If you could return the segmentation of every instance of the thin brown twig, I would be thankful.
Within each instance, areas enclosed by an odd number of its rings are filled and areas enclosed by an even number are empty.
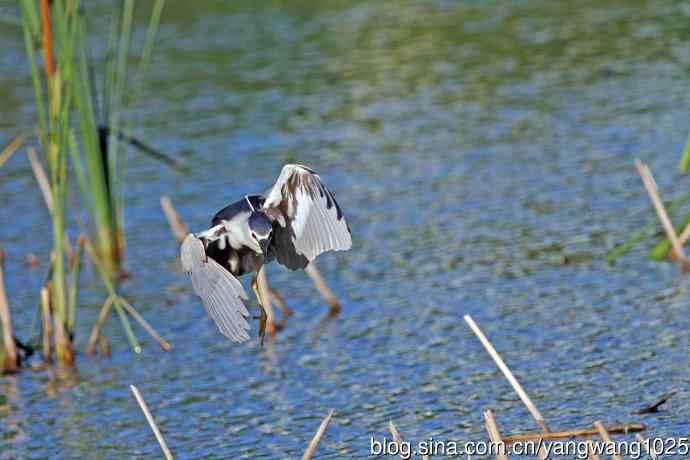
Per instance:
[[[52,362],[51,343],[52,330],[51,321],[51,317],[50,294],[48,286],[43,286],[40,292],[43,336],[42,339],[43,353],[44,361],[48,363]]]
[[[120,297],[121,302],[125,309],[144,329],[160,346],[164,351],[170,351],[172,348],[171,344],[161,337],[158,333],[128,301],[124,298]]]
[[[465,315],[464,320],[475,334],[494,361],[505,377],[509,382],[529,411],[537,422],[545,432],[549,432],[550,430],[543,417],[523,388],[493,346],[474,321],[470,315]]]
[[[130,389],[139,405],[147,420],[165,456],[166,460],[173,460],[173,457],[154,419],[149,410],[148,406],[135,385],[130,385]]]
[[[551,439],[568,438],[592,436],[598,434],[598,430],[594,428],[586,428],[563,431],[554,431],[546,433],[529,433],[513,435],[503,437],[503,441],[507,444],[516,442],[533,441],[537,441],[541,439]],[[612,425],[605,428],[610,433],[629,433],[642,431],[646,429],[646,425],[639,423],[629,423],[627,424]]]
[[[12,155],[25,141],[27,137],[25,133],[21,133],[14,138],[0,153],[0,166],[1,168],[4,164]]]
[[[604,426],[600,421],[595,421],[594,425],[603,441],[608,444],[612,444],[612,440],[607,430]],[[613,453],[612,458],[615,460],[622,460],[622,456]]]
[[[317,290],[330,306],[330,314],[335,315],[339,312],[341,308],[335,295],[326,284],[316,264],[313,261],[304,269],[314,284]]]
[[[285,317],[290,317],[293,313],[291,309],[290,309],[282,295],[269,286],[268,287],[268,292],[272,299],[274,300]]]
[[[3,339],[4,353],[3,357],[2,370],[13,371],[17,369],[19,365],[19,361],[13,333],[11,314],[4,284],[4,274],[3,270],[4,260],[4,251],[0,247],[0,320],[2,323]]]
[[[46,206],[52,216],[54,207],[53,203],[50,183],[46,174],[45,170],[42,165],[34,147],[29,147],[26,152],[30,162],[31,167],[40,189]]]
[[[598,454],[594,451],[594,444],[592,440],[588,439],[586,441],[588,453],[588,459],[591,460],[600,460],[600,458]]]
[[[301,458],[301,460],[307,460],[311,459],[311,458],[317,447],[317,446],[326,430],[329,423],[335,412],[332,408],[327,415],[322,421],[318,429]]]
[[[27,155],[36,180],[39,186],[44,202],[49,213],[52,216],[54,208],[50,182],[43,166],[34,148],[30,146],[27,150]],[[65,253],[68,259],[73,257],[73,249],[67,232],[65,231],[63,237]]]
[[[111,296],[108,296],[103,305],[101,309],[98,317],[92,328],[87,345],[85,352],[88,356],[93,356],[95,352],[101,329],[103,324],[107,318],[109,314],[111,308],[113,304],[113,300]]]
[[[401,435],[400,434],[392,420],[389,420],[389,424],[388,427],[391,434],[395,443],[400,454],[401,458],[405,459],[406,457],[403,451]]]
[[[54,314],[53,317],[54,339],[56,355],[60,364],[66,364],[70,365],[74,363],[74,350],[70,339],[65,330],[65,325],[60,318],[58,314]]]
[[[649,441],[647,440],[638,433],[635,437],[637,442],[643,446],[644,446],[645,450],[650,458],[653,460],[659,460],[659,457],[656,451],[652,448],[650,450]]]
[[[678,238],[681,245],[684,245],[690,237],[690,222],[689,222],[682,231]]]
[[[679,265],[683,271],[687,271],[690,266],[690,262],[687,258],[679,238],[676,233],[675,229],[659,195],[658,188],[650,169],[637,158],[635,164],[636,169],[651,200],[657,214],[677,256]]]
[[[508,457],[505,452],[505,444],[502,440],[500,432],[498,426],[491,410],[487,409],[484,413],[485,420],[487,432],[491,441],[496,448],[496,458],[499,460],[508,460]]]
[[[160,203],[170,227],[179,244],[181,243],[189,232],[189,227],[184,223],[175,209],[169,197],[163,194],[160,199]]]

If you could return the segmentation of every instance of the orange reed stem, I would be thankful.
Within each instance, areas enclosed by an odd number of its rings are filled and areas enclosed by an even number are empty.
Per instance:
[[[50,13],[50,7],[49,0],[40,0],[40,10],[42,23],[43,49],[44,53],[45,69],[48,80],[51,79],[55,72],[53,57],[52,36],[52,31]]]

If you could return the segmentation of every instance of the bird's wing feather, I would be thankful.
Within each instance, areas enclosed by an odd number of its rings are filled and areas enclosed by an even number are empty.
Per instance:
[[[249,314],[242,300],[247,300],[246,294],[240,282],[230,273],[214,260],[206,256],[203,242],[193,234],[187,234],[181,246],[181,259],[183,270],[190,274],[195,292],[199,295],[208,313],[212,317],[221,333],[234,342],[243,342],[249,339],[248,331],[250,327],[247,321]]]
[[[332,250],[349,250],[352,244],[350,229],[331,191],[327,189],[317,174],[308,168],[298,165],[285,165],[273,187],[266,196],[262,209],[271,217],[281,225],[274,236],[273,249],[279,263],[291,268],[304,268],[308,263],[321,253]]]

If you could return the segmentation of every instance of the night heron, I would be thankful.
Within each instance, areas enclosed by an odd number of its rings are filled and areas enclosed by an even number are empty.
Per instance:
[[[292,270],[303,269],[320,254],[329,251],[349,250],[351,246],[351,235],[349,227],[335,198],[314,171],[302,165],[285,165],[273,187],[264,195],[248,195],[220,210],[213,218],[211,228],[201,232],[188,234],[181,244],[181,258],[183,269],[190,274],[193,286],[221,333],[234,342],[243,342],[249,339],[249,313],[244,303],[247,297],[238,277],[249,273],[253,273],[252,286],[260,308],[259,336],[264,338],[267,316],[264,307],[267,295],[256,280],[261,281],[265,264],[274,260]]]

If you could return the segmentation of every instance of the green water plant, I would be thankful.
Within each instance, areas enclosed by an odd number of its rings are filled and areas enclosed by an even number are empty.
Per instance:
[[[70,264],[71,247],[66,233],[67,221],[65,204],[72,170],[80,191],[81,201],[88,216],[90,238],[85,241],[93,241],[91,256],[110,295],[115,296],[114,280],[119,272],[124,250],[123,216],[124,152],[120,140],[125,138],[126,121],[122,115],[128,99],[124,96],[136,94],[148,64],[165,0],[154,0],[135,79],[129,73],[130,54],[134,8],[134,0],[115,2],[106,52],[102,66],[95,67],[84,4],[78,0],[19,0],[23,33],[34,92],[41,152],[47,166],[45,194],[52,222],[53,238],[49,284],[50,306],[54,320],[55,351],[59,363],[71,364],[75,359],[72,343],[77,306],[77,286],[83,239],[78,246],[76,255]],[[114,304],[134,349],[140,349],[120,301]],[[103,92],[100,105],[96,87],[96,68],[102,69]],[[134,89],[127,87],[133,81]]]
[[[672,245],[670,241],[666,235],[657,236],[660,230],[658,219],[652,216],[642,227],[634,232],[623,242],[613,247],[607,254],[607,261],[611,263],[615,262],[617,258],[622,256],[629,252],[635,246],[645,240],[656,236],[658,239],[657,243],[649,250],[649,257],[654,260],[664,260],[668,258],[671,253]],[[685,191],[664,205],[670,215],[675,212],[690,201],[690,191]],[[690,136],[689,136],[682,153],[678,166],[681,173],[687,173],[690,168]],[[683,231],[689,228],[690,222],[690,212],[681,219],[680,224],[675,227],[675,231],[683,240],[685,237]]]

